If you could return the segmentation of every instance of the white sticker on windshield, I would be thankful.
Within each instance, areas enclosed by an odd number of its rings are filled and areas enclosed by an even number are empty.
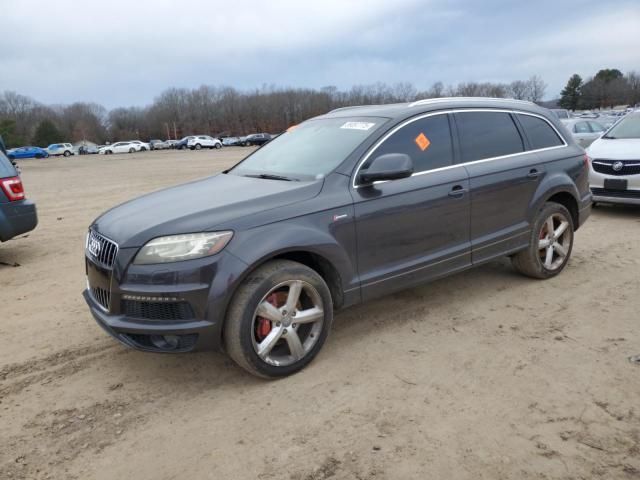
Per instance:
[[[346,129],[365,130],[365,131],[370,129],[371,128],[376,124],[374,123],[362,122],[347,122],[344,124],[339,128]]]

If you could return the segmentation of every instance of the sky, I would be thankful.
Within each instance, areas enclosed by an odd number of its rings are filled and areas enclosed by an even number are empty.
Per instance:
[[[473,81],[509,82],[539,74],[548,85],[546,99],[556,97],[572,73],[591,77],[601,68],[617,68],[623,72],[640,69],[640,0],[540,0],[527,2],[508,0],[322,0],[220,1],[216,0],[1,0],[0,91],[13,90],[47,104],[64,104],[80,101],[98,102],[108,108],[147,105],[167,87],[197,87],[201,85],[225,85],[248,91],[266,85],[321,88],[330,84],[344,90],[358,84],[410,82],[418,89],[426,89],[438,80],[446,84]]]

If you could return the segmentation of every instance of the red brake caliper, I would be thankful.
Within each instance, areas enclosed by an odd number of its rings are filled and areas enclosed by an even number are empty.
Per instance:
[[[271,321],[263,317],[257,317],[256,337],[259,342],[266,338],[272,329],[272,325]],[[266,300],[277,308],[277,295],[275,292],[268,296]]]

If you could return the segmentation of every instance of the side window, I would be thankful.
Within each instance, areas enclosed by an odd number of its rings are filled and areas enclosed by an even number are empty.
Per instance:
[[[588,125],[588,123],[583,121],[584,122],[577,122],[574,127],[574,132],[577,133],[591,133],[591,131]]]
[[[398,130],[382,143],[369,158],[372,159],[383,154],[396,153],[401,153],[409,155],[413,162],[415,173],[442,167],[453,165],[453,152],[449,123],[446,113],[428,117],[412,122]]]
[[[605,128],[600,124],[596,122],[588,122],[593,132],[598,133],[605,131]]]
[[[502,112],[460,112],[455,114],[460,140],[462,162],[467,162],[517,153],[524,151],[523,141],[510,114]]]
[[[518,118],[529,140],[532,149],[538,149],[564,145],[564,143],[548,122],[538,117],[522,114],[518,114]]]

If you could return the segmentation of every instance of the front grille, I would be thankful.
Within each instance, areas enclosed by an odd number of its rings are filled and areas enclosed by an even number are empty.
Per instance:
[[[636,175],[640,174],[640,160],[632,160],[622,161],[614,160],[594,159],[592,162],[593,169],[597,172],[609,175],[619,176],[630,175]],[[617,171],[613,169],[613,165],[619,161],[623,165],[621,169]]]
[[[114,242],[93,230],[89,230],[86,248],[87,254],[93,261],[102,266],[108,268],[112,268],[118,252],[118,245]]]
[[[592,188],[591,190],[593,195],[598,196],[604,197],[627,198],[640,198],[640,190],[613,190],[601,188]]]
[[[94,298],[105,310],[109,310],[110,304],[111,295],[110,291],[104,289],[99,287],[90,287],[91,293]]]
[[[129,317],[150,320],[170,321],[173,320],[190,320],[194,318],[194,313],[190,304],[186,302],[150,302],[142,301],[122,300],[122,313]]]

